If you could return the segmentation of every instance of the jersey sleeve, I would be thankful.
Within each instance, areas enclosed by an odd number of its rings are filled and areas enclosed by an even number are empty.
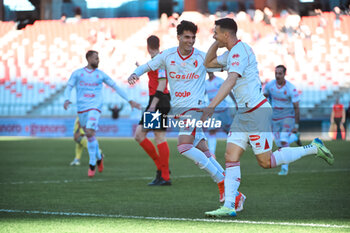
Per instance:
[[[77,71],[76,71],[72,73],[69,79],[64,93],[65,99],[65,100],[69,100],[70,98],[71,93],[72,89],[76,86],[77,80]]]
[[[228,72],[233,72],[237,73],[241,76],[242,76],[244,71],[248,65],[249,64],[248,55],[243,49],[240,49],[240,47],[234,47],[229,54],[228,61]]]
[[[221,54],[223,55],[217,56],[217,62],[224,67],[228,66],[227,65],[227,60],[229,53],[229,51],[225,51],[225,53]]]
[[[158,54],[154,57],[153,58],[153,59],[148,62],[147,61],[147,65],[151,68],[150,69],[154,71],[161,68],[162,69],[166,68],[165,67],[165,57],[166,51],[162,52]]]
[[[107,74],[103,73],[103,82],[105,83],[116,91],[122,98],[128,102],[130,101],[130,100],[127,95],[125,91],[118,86]]]
[[[300,101],[300,96],[298,92],[298,91],[295,86],[291,84],[290,87],[291,99],[292,103],[295,103]]]

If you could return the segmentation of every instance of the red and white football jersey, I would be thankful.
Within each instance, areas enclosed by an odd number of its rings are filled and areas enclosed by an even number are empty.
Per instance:
[[[172,109],[181,108],[197,108],[203,106],[205,98],[205,87],[206,69],[203,64],[205,57],[205,53],[194,48],[189,56],[183,57],[176,46],[160,53],[151,60],[147,64],[151,70],[165,69],[167,73],[167,77],[170,89]]]
[[[253,108],[266,98],[264,97],[262,92],[261,81],[260,81],[256,58],[254,53],[251,47],[247,44],[239,40],[232,48],[229,52],[227,51],[222,55],[217,57],[218,63],[227,68],[228,72],[234,72],[239,74],[240,76],[237,80],[236,84],[233,88],[233,92],[237,102],[239,108],[242,109]]]
[[[295,113],[294,109],[293,104],[300,101],[300,96],[296,88],[293,84],[286,80],[286,83],[282,86],[278,85],[276,80],[271,80],[273,81],[268,82],[265,87],[264,90],[264,94],[269,95],[271,102],[271,103],[273,110],[273,120],[280,120],[286,118],[293,118],[295,117]]]

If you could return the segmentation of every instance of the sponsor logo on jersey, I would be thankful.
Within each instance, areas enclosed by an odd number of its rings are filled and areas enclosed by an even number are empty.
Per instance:
[[[171,61],[170,65],[175,65],[175,61]]]
[[[97,86],[100,84],[98,83],[90,83],[82,81],[80,81],[79,84],[81,86]]]
[[[260,136],[258,135],[249,135],[249,139],[252,141],[255,141],[260,139]]]
[[[235,59],[239,58],[241,56],[238,54],[233,54],[232,58]]]
[[[97,73],[96,78],[99,78],[99,75]]]
[[[171,72],[169,73],[170,77],[170,78],[183,79],[198,79],[199,77],[199,75],[197,75],[194,73],[189,73],[185,75],[186,74],[178,74],[175,72]]]
[[[187,97],[191,95],[191,92],[183,91],[185,92],[175,92],[175,96],[178,97]]]
[[[95,94],[91,93],[86,93],[85,92],[84,97],[89,98],[94,98],[95,96]]]

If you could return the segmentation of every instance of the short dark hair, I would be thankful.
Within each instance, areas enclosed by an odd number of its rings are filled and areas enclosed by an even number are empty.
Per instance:
[[[147,46],[152,49],[159,49],[160,43],[160,41],[158,37],[154,35],[152,35],[148,37],[147,40]]]
[[[198,27],[193,23],[189,21],[183,20],[177,25],[177,35],[182,35],[184,31],[189,31],[195,34],[197,33]]]
[[[237,32],[237,23],[231,18],[221,18],[223,19],[216,20],[215,23],[216,26],[220,26],[221,29],[231,30],[234,33],[232,34],[236,34]]]
[[[88,59],[88,58],[92,56],[94,53],[98,54],[98,52],[94,50],[89,50],[88,52],[87,50],[86,57],[87,61]]]
[[[279,65],[275,67],[275,69],[280,68],[282,68],[285,74],[287,69],[284,65]]]

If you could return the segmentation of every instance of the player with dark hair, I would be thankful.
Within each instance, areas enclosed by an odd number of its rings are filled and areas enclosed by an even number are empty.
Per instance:
[[[202,120],[205,120],[212,115],[216,106],[229,94],[232,89],[238,104],[239,109],[233,120],[230,131],[227,138],[227,143],[225,157],[226,162],[225,179],[225,204],[217,210],[205,212],[206,216],[213,217],[236,216],[235,205],[235,199],[232,194],[236,192],[240,185],[241,178],[240,163],[240,158],[244,152],[249,143],[253,150],[259,165],[264,168],[273,168],[282,164],[293,162],[307,155],[316,154],[316,156],[325,160],[328,164],[332,165],[334,161],[332,153],[326,148],[321,140],[317,138],[312,141],[312,143],[303,147],[284,147],[272,153],[273,137],[271,127],[272,108],[262,93],[261,83],[255,55],[251,47],[247,44],[239,40],[236,35],[237,29],[237,24],[232,18],[224,18],[219,20],[215,21],[214,37],[215,41],[208,50],[204,63],[206,67],[217,68],[223,67],[227,68],[228,76],[218,92],[207,108],[203,110]],[[228,50],[222,56],[217,56],[217,50],[224,47]]]
[[[71,91],[75,86],[77,93],[77,106],[79,121],[85,132],[87,137],[87,147],[90,159],[89,163],[88,176],[92,178],[95,174],[96,163],[97,164],[99,172],[102,172],[104,168],[103,161],[103,157],[99,149],[99,144],[95,137],[96,131],[98,128],[98,122],[101,114],[102,100],[102,93],[103,83],[104,83],[111,87],[133,107],[140,109],[140,105],[127,97],[126,93],[107,75],[102,71],[98,69],[99,61],[98,51],[89,50],[86,54],[86,58],[88,63],[86,67],[77,70],[73,72],[69,80],[64,94],[65,96],[64,109],[67,109],[71,103],[70,98]]]
[[[151,60],[145,64],[140,66],[132,73],[128,79],[129,84],[135,84],[141,75],[152,70],[154,71],[160,68],[166,69],[170,89],[172,114],[177,116],[178,121],[185,122],[200,120],[201,113],[197,111],[205,105],[205,84],[206,70],[203,64],[205,53],[193,47],[196,39],[197,27],[194,23],[187,21],[181,21],[177,28],[177,38],[179,42],[178,47],[174,47],[166,50],[160,53]],[[220,201],[224,199],[223,192],[224,194],[224,171],[220,164],[216,161],[215,156],[209,151],[205,135],[202,128],[197,128],[190,124],[189,126],[180,128],[178,139],[178,151],[183,155],[193,161],[201,169],[206,171],[218,185],[220,193]],[[237,205],[243,205],[243,202],[237,201]],[[243,196],[237,195],[238,201]],[[240,210],[244,207],[235,206]],[[236,195],[232,194],[234,199]]]
[[[135,139],[154,162],[157,168],[156,177],[149,185],[171,185],[171,182],[169,174],[169,148],[166,139],[166,128],[162,127],[158,129],[153,130],[158,150],[158,152],[152,142],[147,138],[147,134],[151,129],[143,129],[144,119],[142,117],[136,129],[135,135]],[[145,112],[152,112],[159,110],[161,114],[161,120],[166,119],[166,116],[170,110],[170,96],[167,87],[166,71],[162,69],[156,69],[158,70],[148,72],[149,82],[148,81],[149,93],[149,102]],[[159,47],[160,45],[158,36],[153,35],[147,38],[147,49],[152,59],[159,53]]]

